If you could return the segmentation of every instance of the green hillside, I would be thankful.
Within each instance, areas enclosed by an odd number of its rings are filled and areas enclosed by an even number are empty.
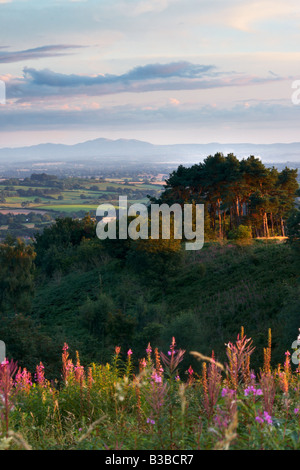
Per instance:
[[[247,335],[252,337],[257,348],[252,360],[253,364],[261,362],[263,348],[266,344],[268,329],[272,328],[273,342],[273,358],[275,362],[283,362],[282,352],[290,348],[298,332],[299,312],[298,262],[290,245],[286,244],[254,242],[249,245],[209,243],[195,256],[184,252],[170,255],[168,259],[153,258],[152,267],[147,262],[148,254],[133,252],[132,247],[116,257],[99,248],[98,241],[85,241],[70,251],[63,255],[71,259],[50,277],[42,273],[43,269],[39,268],[31,314],[25,313],[17,328],[19,332],[18,345],[15,336],[10,335],[4,320],[1,329],[1,337],[10,336],[6,340],[9,353],[15,357],[17,353],[20,364],[32,367],[41,359],[51,375],[59,375],[61,346],[68,342],[72,355],[78,350],[84,363],[109,361],[115,346],[121,346],[123,352],[134,347],[135,358],[142,358],[149,341],[154,347],[165,348],[173,335],[185,350],[200,350],[205,354],[211,354],[212,348],[220,359],[224,360],[224,344],[235,338],[243,325]],[[28,336],[25,328],[36,329],[37,334]],[[95,242],[98,246],[98,255],[92,247]],[[139,256],[146,259],[141,263],[137,260]]]

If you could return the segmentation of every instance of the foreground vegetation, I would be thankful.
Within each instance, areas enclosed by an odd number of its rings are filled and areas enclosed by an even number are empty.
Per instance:
[[[0,366],[0,409],[2,430],[0,445],[4,448],[64,449],[204,449],[225,448],[242,449],[299,448],[299,370],[291,363],[292,345],[298,335],[300,302],[299,267],[300,211],[292,205],[295,195],[295,175],[291,171],[267,171],[252,157],[242,164],[262,171],[259,194],[237,169],[237,194],[222,180],[213,180],[210,186],[200,190],[190,184],[189,178],[199,171],[198,182],[205,185],[203,175],[210,167],[210,157],[202,166],[188,170],[181,168],[171,176],[161,200],[169,202],[193,202],[196,194],[206,207],[204,247],[198,251],[185,251],[182,240],[99,240],[96,235],[96,221],[89,214],[82,218],[60,217],[40,231],[30,243],[10,235],[0,245],[0,339],[6,343],[8,360]],[[219,170],[235,163],[235,158],[216,155],[213,159]],[[270,234],[288,236],[268,238]],[[254,239],[255,234],[268,236]]]
[[[4,362],[0,367],[1,414],[2,432],[0,439],[0,449],[39,449],[162,450],[253,449],[261,450],[300,449],[300,369],[292,370],[291,353],[286,352],[283,364],[271,369],[271,330],[266,343],[263,366],[255,373],[251,367],[250,360],[254,347],[251,340],[246,339],[243,328],[235,343],[226,344],[227,361],[224,365],[218,362],[214,353],[208,358],[195,351],[190,353],[202,362],[202,370],[197,374],[191,366],[185,371],[180,366],[186,351],[177,348],[174,336],[167,353],[153,351],[149,342],[144,357],[139,361],[139,373],[133,374],[132,358],[133,350],[123,351],[117,346],[110,364],[102,365],[92,364],[86,368],[81,365],[78,353],[74,362],[70,359],[68,345],[64,344],[62,358],[62,374],[60,380],[50,382],[46,379],[43,363],[38,364],[34,377],[25,369],[18,368],[13,362]],[[296,351],[292,359],[299,357]]]

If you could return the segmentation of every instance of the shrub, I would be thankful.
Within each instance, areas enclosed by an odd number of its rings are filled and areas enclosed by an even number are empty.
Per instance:
[[[229,231],[228,235],[228,239],[233,240],[247,240],[252,238],[252,231],[251,227],[242,225],[241,225],[237,227],[237,228],[230,231]]]

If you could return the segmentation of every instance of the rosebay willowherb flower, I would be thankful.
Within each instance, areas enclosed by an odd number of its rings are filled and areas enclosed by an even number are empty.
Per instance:
[[[247,384],[251,381],[250,362],[250,357],[256,347],[252,347],[252,342],[251,338],[246,338],[242,327],[241,337],[239,334],[235,344],[230,342],[226,345],[227,347],[226,353],[229,361],[227,365],[228,376],[230,377],[231,384],[234,389],[237,390],[239,384],[243,382]]]
[[[12,399],[14,394],[18,391],[14,386],[14,382],[13,378],[17,370],[17,364],[12,361],[9,362],[6,358],[0,365],[0,393],[1,413],[1,421],[5,424],[6,436],[8,436],[9,424],[9,415],[13,407],[13,403]]]
[[[166,368],[166,372],[170,375],[174,375],[173,374],[176,370],[179,364],[183,359],[185,352],[185,350],[179,349],[180,350],[175,350],[175,339],[173,336],[172,341],[172,342],[170,346],[170,351],[168,352],[169,358],[163,353],[161,352],[160,354],[163,362]]]

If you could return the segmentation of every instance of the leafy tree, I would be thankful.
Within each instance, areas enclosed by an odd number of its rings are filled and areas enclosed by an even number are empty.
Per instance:
[[[208,156],[204,161],[189,168],[180,165],[170,176],[166,181],[166,187],[159,199],[151,198],[151,202],[166,203],[205,203],[206,213],[205,236],[211,238],[211,231],[217,238],[223,238],[227,232],[241,225],[251,226],[255,237],[261,236],[268,237],[275,234],[285,235],[285,222],[293,206],[298,186],[297,179],[297,170],[286,168],[280,172],[275,168],[267,169],[258,157],[251,156],[240,161],[232,154],[225,156],[220,153],[213,155]]]
[[[252,232],[251,227],[246,226],[242,225],[240,225],[235,229],[233,230],[228,233],[228,239],[237,240],[246,240],[252,238]]]
[[[68,260],[68,256],[72,256],[74,247],[78,247],[83,239],[92,239],[96,237],[96,227],[94,222],[88,214],[81,220],[77,220],[70,217],[58,218],[52,226],[46,227],[42,233],[36,233],[35,238],[34,247],[37,254],[36,261],[37,266],[38,266],[49,274],[51,274],[57,269],[61,269],[63,270],[71,264],[71,259]]]
[[[291,214],[287,222],[287,226],[288,236],[289,241],[297,250],[299,256],[300,254],[300,210],[295,208],[291,213]]]
[[[33,277],[35,253],[32,245],[27,245],[20,239],[15,239],[8,236],[0,247],[0,305],[2,310],[14,310],[15,313],[28,312],[32,296],[34,292],[34,277]]]

